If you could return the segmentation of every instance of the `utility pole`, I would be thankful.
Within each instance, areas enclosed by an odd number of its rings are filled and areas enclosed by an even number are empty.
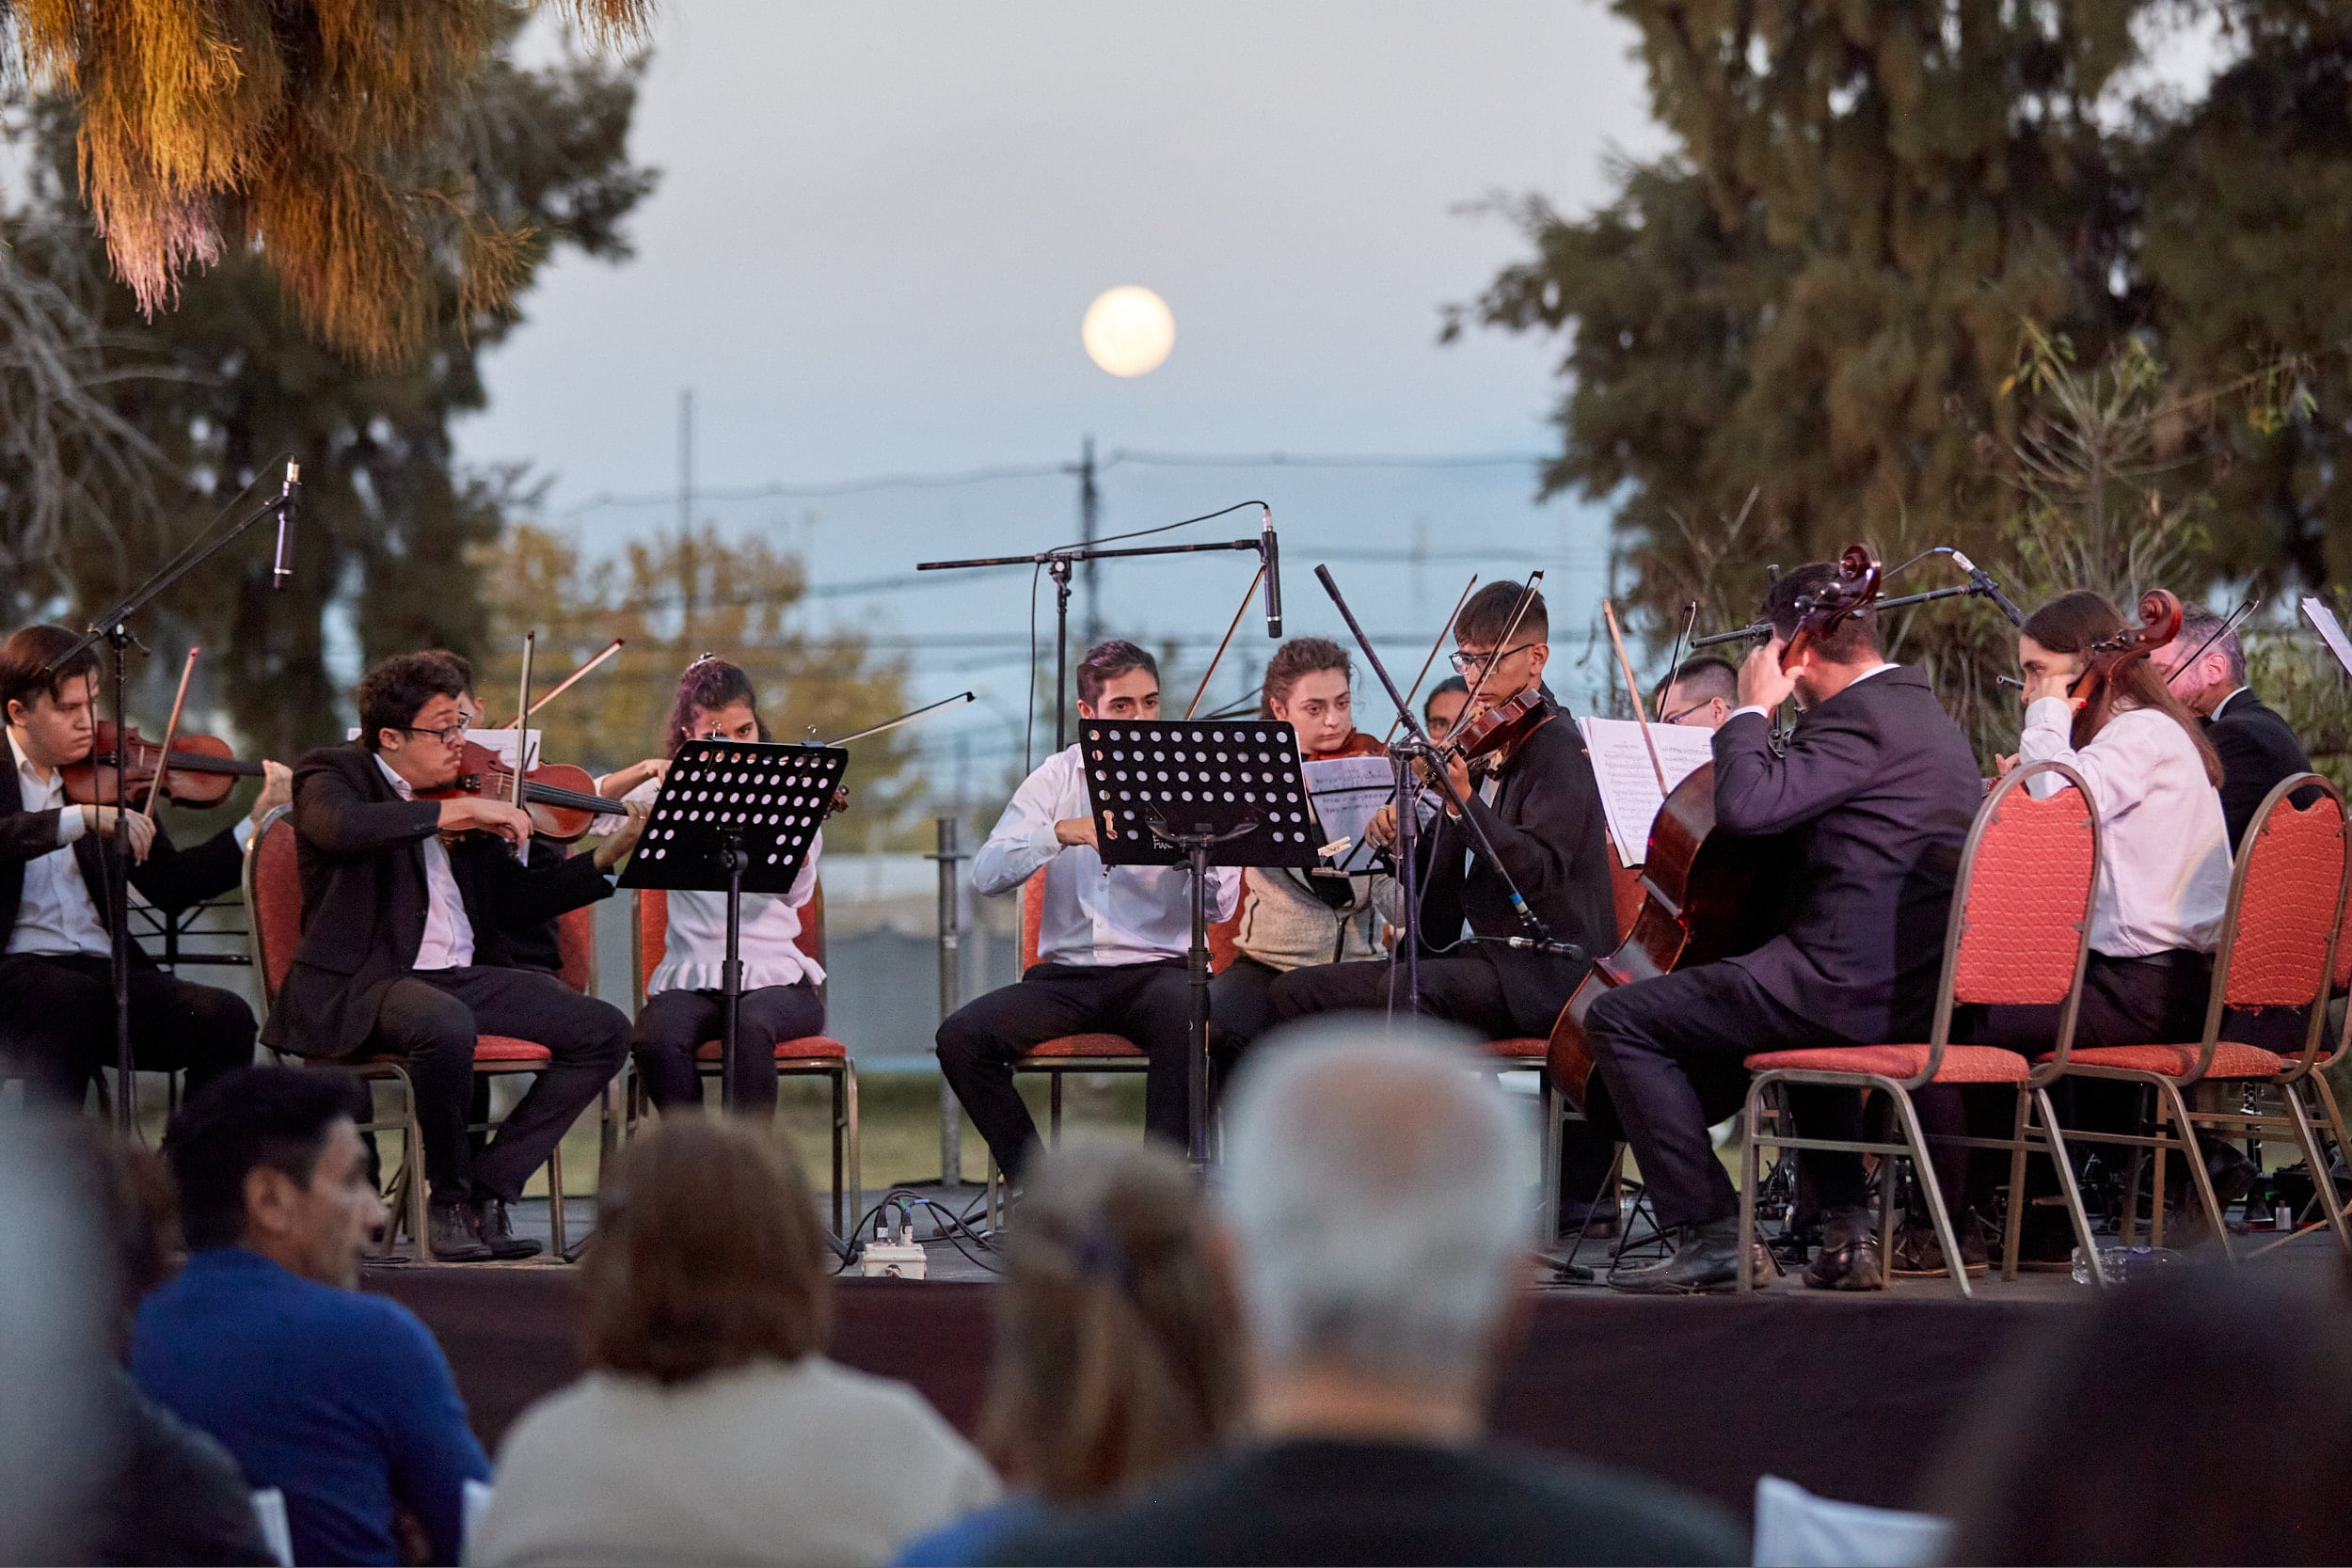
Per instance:
[[[1082,543],[1090,549],[1097,537],[1099,503],[1093,437],[1089,435],[1083,438],[1081,460],[1077,470],[1080,481],[1079,506]],[[1089,649],[1102,638],[1102,624],[1099,611],[1097,562],[1089,558],[1082,562],[1083,583],[1085,592],[1084,645]]]
[[[678,523],[681,539],[690,531],[692,520],[693,394],[690,388],[680,392],[678,434]]]

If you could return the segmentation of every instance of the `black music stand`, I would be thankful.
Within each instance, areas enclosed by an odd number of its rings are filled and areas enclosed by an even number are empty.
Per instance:
[[[1314,868],[1320,862],[1321,832],[1303,779],[1295,732],[1287,722],[1250,721],[1084,720],[1078,740],[1101,859],[1105,865],[1189,865],[1192,879],[1192,942],[1189,950],[1188,1120],[1190,1157],[1197,1167],[1205,1166],[1209,1000],[1206,873],[1211,865]]]
[[[619,886],[725,893],[727,896],[725,946],[722,975],[722,1104],[734,1108],[741,974],[739,952],[741,894],[787,894],[805,862],[848,767],[848,752],[837,747],[702,739],[685,743],[677,750]]]

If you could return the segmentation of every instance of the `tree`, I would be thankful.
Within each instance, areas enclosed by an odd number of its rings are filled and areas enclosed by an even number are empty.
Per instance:
[[[149,319],[174,304],[187,273],[239,256],[267,269],[324,343],[380,364],[423,354],[441,330],[504,305],[530,280],[535,227],[501,204],[466,157],[478,82],[531,8],[514,0],[0,0],[0,67],[70,98],[77,107],[75,159],[80,186],[115,271]],[[606,42],[643,36],[648,0],[562,0],[562,10]]]
[[[520,644],[525,630],[535,630],[534,689],[543,692],[616,636],[628,640],[621,656],[540,712],[545,756],[603,771],[660,752],[677,674],[694,658],[712,652],[744,666],[761,692],[761,710],[779,741],[826,740],[895,717],[907,707],[904,660],[877,661],[855,633],[811,634],[799,624],[805,580],[801,562],[755,536],[730,542],[709,527],[629,541],[619,557],[588,558],[574,538],[521,522],[472,553],[489,594],[490,637],[478,662],[477,688],[494,725],[509,721],[518,694]],[[861,818],[888,820],[909,799],[910,731],[898,730],[851,744],[851,800]]]
[[[253,487],[276,488],[279,452],[303,461],[302,515],[292,583],[272,592],[265,549],[234,548],[190,578],[159,607],[168,641],[198,641],[209,648],[205,694],[226,708],[242,740],[277,756],[340,736],[343,698],[327,671],[330,633],[350,637],[362,659],[429,644],[479,652],[489,622],[468,549],[495,537],[521,477],[458,471],[450,420],[485,402],[476,357],[517,325],[515,313],[457,312],[468,286],[453,261],[428,267],[423,277],[453,314],[433,331],[429,354],[361,368],[309,337],[293,318],[279,277],[257,256],[240,253],[185,285],[179,307],[146,325],[131,293],[112,285],[93,291],[91,351],[135,378],[86,377],[86,390],[153,453],[169,479],[126,548],[96,533],[68,533],[45,558],[24,561],[6,585],[20,604],[65,587],[87,612],[124,591]],[[533,269],[560,244],[609,261],[629,254],[623,221],[653,180],[625,155],[638,69],[570,58],[536,71],[511,62],[511,26],[476,75],[446,155],[472,169],[475,198],[497,222],[544,235]],[[39,116],[30,209],[0,230],[26,270],[63,286],[103,271],[96,237],[71,195],[77,125],[68,106],[52,101]]]

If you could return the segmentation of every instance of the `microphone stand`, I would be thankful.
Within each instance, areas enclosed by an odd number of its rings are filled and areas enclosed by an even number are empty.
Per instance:
[[[1418,959],[1421,938],[1416,841],[1417,816],[1410,763],[1415,756],[1429,761],[1428,772],[1445,795],[1453,814],[1470,832],[1480,853],[1499,875],[1525,934],[1518,937],[1473,937],[1470,940],[1545,952],[1581,960],[1590,956],[1581,945],[1554,939],[1547,924],[1528,905],[1485,830],[1452,780],[1442,748],[1432,741],[1388,672],[1327,569],[1319,563],[1314,570],[1396,709],[1406,737],[1391,745],[1396,793],[1395,808],[1400,889],[1404,897],[1405,929],[1400,945],[1406,957],[1408,1015],[1419,1015]]]
[[[43,673],[54,680],[56,673],[102,641],[108,644],[118,729],[115,757],[117,817],[114,828],[114,855],[105,858],[107,911],[119,1094],[114,1107],[117,1134],[128,1139],[136,1127],[135,1062],[128,1019],[129,986],[128,879],[132,860],[128,821],[130,791],[127,704],[127,652],[133,639],[129,619],[220,550],[266,517],[281,516],[294,499],[290,486],[222,532],[217,522],[195,542],[117,605],[92,620],[82,637],[50,662]]]
[[[1219,542],[1118,548],[1100,548],[1087,546],[1066,546],[1033,554],[919,562],[915,571],[968,569],[1024,564],[1044,567],[1056,584],[1056,752],[1065,749],[1067,743],[1068,613],[1073,566],[1079,562],[1225,551],[1247,551],[1258,554],[1263,564],[1266,562],[1266,546],[1261,537]]]

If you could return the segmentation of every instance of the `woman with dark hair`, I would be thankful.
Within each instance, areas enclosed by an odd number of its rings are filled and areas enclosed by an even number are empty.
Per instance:
[[[580,1275],[586,1375],[526,1411],[501,1447],[496,1494],[466,1554],[473,1564],[883,1562],[897,1543],[994,1501],[1000,1489],[986,1463],[911,1388],[840,1366],[824,1354],[831,1330],[830,1249],[803,1174],[756,1130],[718,1117],[671,1120],[630,1141],[598,1194],[599,1231]]]
[[[801,873],[787,895],[743,894],[739,942],[742,969],[734,1105],[772,1117],[777,1092],[772,1052],[778,1043],[818,1034],[824,1026],[823,969],[801,946],[802,912],[814,895],[822,836],[818,832]],[[652,1103],[663,1111],[699,1108],[704,1100],[694,1054],[701,1044],[719,1036],[726,918],[726,897],[720,893],[672,890],[667,895],[666,952],[645,982],[646,1000],[632,1031],[631,1053]],[[690,739],[770,740],[751,679],[739,665],[707,654],[687,667],[680,678],[664,738],[664,754],[672,756]],[[649,779],[628,798],[651,802],[660,782]]]
[[[1238,952],[1212,984],[1212,1016],[1217,1029],[1219,1060],[1226,1065],[1273,1022],[1268,991],[1278,976],[1298,967],[1378,957],[1369,935],[1374,878],[1335,876],[1292,869],[1249,867],[1245,873],[1245,888],[1235,937]],[[1291,723],[1306,760],[1382,754],[1381,743],[1352,726],[1352,664],[1343,648],[1328,639],[1311,637],[1290,640],[1276,651],[1265,671],[1260,718]]]
[[[1233,1433],[1242,1406],[1241,1331],[1234,1306],[1211,1261],[1211,1223],[1204,1191],[1177,1154],[1158,1147],[1077,1138],[1037,1154],[1017,1227],[1005,1239],[1007,1272],[995,1309],[996,1345],[982,1441],[1000,1472],[1024,1494],[913,1542],[899,1552],[902,1565],[958,1564],[981,1560],[1010,1532],[1037,1521],[1045,1509],[1104,1503],[1190,1464]]]

